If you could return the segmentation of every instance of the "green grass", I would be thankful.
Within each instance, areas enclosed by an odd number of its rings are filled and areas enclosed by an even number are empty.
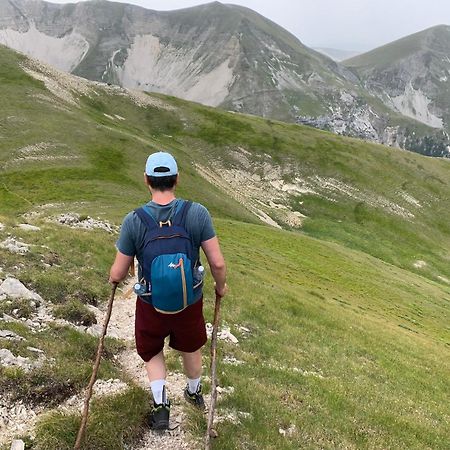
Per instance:
[[[113,397],[94,400],[91,408],[90,417],[82,447],[83,450],[120,450],[124,448],[124,442],[136,440],[142,430],[142,419],[149,411],[149,404],[146,392],[134,386],[124,393]],[[46,450],[50,448],[57,448],[61,450],[72,449],[78,432],[81,418],[76,416],[59,412],[49,414],[40,421],[37,427],[36,434],[37,445],[33,448],[37,450]]]
[[[65,319],[78,325],[89,326],[98,322],[96,320],[95,314],[91,311],[82,303],[78,300],[71,300],[63,305],[55,307],[53,311],[54,316],[60,318]]]
[[[30,300],[22,299],[10,299],[12,300],[5,299],[0,306],[0,314],[6,314],[11,316],[12,315],[18,318],[23,318],[28,319],[36,309],[30,302]]]
[[[222,306],[223,320],[236,325],[231,329],[240,339],[239,347],[220,343],[219,361],[226,355],[231,355],[246,363],[238,366],[219,364],[219,384],[235,386],[235,394],[219,402],[219,411],[224,408],[250,413],[251,417],[243,420],[240,425],[225,423],[218,427],[219,436],[215,448],[447,448],[450,442],[447,427],[450,410],[444,399],[449,386],[447,356],[450,350],[449,310],[450,290],[361,253],[290,233],[270,231],[262,227],[223,222],[219,228],[229,265],[231,291]],[[278,428],[286,429],[296,424],[296,431],[290,438],[279,435]],[[248,338],[242,337],[237,325],[244,325],[252,331]]]

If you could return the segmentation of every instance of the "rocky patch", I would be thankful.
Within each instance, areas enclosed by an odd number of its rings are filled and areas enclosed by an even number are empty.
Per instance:
[[[0,330],[0,339],[4,339],[12,341],[22,341],[25,339],[13,331],[7,330]]]
[[[218,423],[226,421],[233,423],[231,424],[239,425],[242,420],[252,418],[251,414],[247,412],[228,409],[221,409],[217,415],[215,419],[215,423]]]
[[[244,361],[239,360],[236,358],[232,356],[225,355],[222,361],[224,364],[233,365],[240,365],[245,364]]]
[[[407,220],[412,220],[416,217],[410,209],[422,207],[408,192],[401,192],[401,198],[406,205],[402,205],[387,198],[359,188],[334,178],[308,174],[303,174],[301,168],[291,164],[279,165],[274,164],[269,155],[261,155],[254,159],[250,159],[249,153],[240,147],[228,153],[233,162],[213,161],[209,168],[199,165],[195,166],[200,175],[220,189],[225,191],[240,203],[246,205],[247,209],[264,222],[276,228],[281,228],[281,223],[294,228],[300,228],[306,216],[299,210],[293,210],[290,204],[292,199],[307,195],[312,195],[324,198],[331,202],[337,202],[344,198],[351,199],[385,211],[390,214],[399,216]],[[286,178],[291,179],[287,183]]]
[[[111,379],[105,380],[97,379],[93,386],[92,398],[98,398],[120,394],[124,392],[128,389],[128,385],[123,381],[116,379]],[[82,412],[84,407],[85,391],[69,398],[56,409],[69,413],[78,412]]]
[[[14,404],[10,404],[8,400],[0,397],[0,444],[10,442],[13,437],[22,435],[34,427],[38,414],[42,412],[42,408],[32,408],[21,401],[17,402]]]
[[[218,331],[217,335],[218,339],[229,342],[233,344],[238,344],[239,340],[232,334],[229,327],[225,326],[224,326]],[[206,330],[208,338],[211,338],[213,330],[213,325],[210,323],[206,323]]]
[[[12,253],[19,254],[23,255],[29,252],[30,246],[31,245],[20,241],[13,237],[8,237],[8,238],[1,242],[0,244],[0,248],[1,248],[5,249]]]
[[[0,349],[0,364],[5,367],[18,367],[22,369],[26,372],[39,367],[43,364],[46,359],[41,353],[36,361],[29,358],[23,357],[19,355],[15,356],[10,350],[6,349]]]
[[[413,266],[418,269],[422,269],[426,267],[427,267],[427,263],[425,261],[421,260],[418,260],[414,262]]]
[[[88,216],[81,216],[75,213],[65,213],[53,218],[52,221],[62,225],[68,226],[72,228],[93,229],[101,229],[106,231],[110,233],[117,233],[120,228],[107,222],[99,219],[94,219]]]
[[[51,312],[40,295],[28,289],[18,280],[8,276],[0,285],[0,301],[3,301],[3,306],[14,305],[16,301],[21,303],[9,313],[0,314],[0,321],[9,322],[18,322],[27,326],[33,331],[38,331],[48,326],[48,324],[54,321],[62,323],[64,325],[71,325],[69,322],[60,320],[56,321]]]

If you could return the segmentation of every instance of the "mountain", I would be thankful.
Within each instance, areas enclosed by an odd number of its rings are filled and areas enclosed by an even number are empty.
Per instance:
[[[378,97],[383,103],[391,109],[434,128],[450,132],[450,26],[442,25],[425,30],[345,61],[344,64],[355,72],[361,80],[367,90]]]
[[[358,55],[358,54],[362,52],[338,49],[332,48],[314,47],[314,50],[319,52],[329,57],[335,61],[339,62],[353,57]]]
[[[293,118],[295,103],[307,97],[310,111],[323,110],[323,98],[330,93],[326,86],[345,82],[346,69],[341,68],[332,61],[302,45],[296,38],[274,23],[246,8],[216,2],[201,6],[169,12],[157,12],[130,5],[102,1],[84,2],[73,5],[55,5],[39,1],[19,0],[1,0],[1,23],[0,42],[49,63],[58,68],[94,80],[116,83],[126,87],[165,93],[212,106],[223,106],[267,116],[277,115],[281,119]]]
[[[106,277],[114,257],[118,226],[129,211],[149,200],[141,175],[148,153],[162,149],[172,151],[180,166],[179,196],[203,203],[210,210],[227,262],[230,293],[222,302],[222,336],[235,336],[238,342],[220,339],[219,380],[215,449],[268,448],[419,448],[448,449],[450,345],[450,208],[450,162],[344,137],[311,128],[208,107],[160,94],[146,94],[69,75],[0,45],[0,385],[0,446],[9,448],[12,437],[22,437],[33,450],[72,449],[80,421],[80,410],[96,352],[98,331],[111,290]],[[118,290],[113,310],[128,330],[126,341],[109,327],[97,385],[91,406],[85,448],[115,450],[161,448],[160,442],[145,446],[143,425],[150,410],[148,383],[136,384],[129,372],[145,375],[132,347],[133,299],[122,298],[133,281]],[[165,436],[190,448],[202,448],[206,417],[179,400],[172,402],[172,415],[183,423]],[[185,382],[178,354],[168,352],[169,396],[178,399]],[[4,292],[12,277],[40,295],[40,299],[10,298]],[[213,320],[214,289],[211,276],[207,273],[204,306],[207,321]],[[99,323],[88,327],[95,310]],[[209,362],[205,347],[205,368]]]
[[[439,129],[424,125],[393,112],[380,101],[361,89],[357,77],[352,71],[304,45],[294,36],[276,24],[247,8],[217,2],[176,11],[158,12],[127,4],[96,1],[57,5],[36,0],[0,0],[0,43],[46,62],[58,68],[86,78],[146,91],[159,92],[229,110],[254,114],[279,120],[301,123],[343,134],[409,149],[433,156],[448,156],[448,137]]]

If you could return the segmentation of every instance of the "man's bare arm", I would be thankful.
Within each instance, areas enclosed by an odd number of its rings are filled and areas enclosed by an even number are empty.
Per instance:
[[[109,282],[114,283],[112,282],[118,283],[122,281],[126,278],[130,266],[134,258],[132,256],[128,256],[118,251],[114,262],[111,268]]]
[[[211,271],[213,277],[215,281],[215,288],[217,293],[221,298],[225,295],[227,290],[226,281],[226,266],[224,258],[220,248],[219,242],[217,236],[210,239],[201,243],[201,246],[207,258]]]

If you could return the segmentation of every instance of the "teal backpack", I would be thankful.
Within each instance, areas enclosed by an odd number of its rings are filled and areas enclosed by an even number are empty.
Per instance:
[[[173,217],[165,222],[157,222],[146,206],[134,210],[146,227],[142,261],[139,261],[142,269],[143,278],[140,283],[146,287],[140,297],[143,301],[152,304],[157,311],[167,314],[176,314],[195,302],[196,295],[202,288],[203,281],[194,286],[194,272],[200,261],[193,261],[194,253],[192,241],[185,228],[186,217],[192,203],[185,200],[183,204],[178,210]]]

